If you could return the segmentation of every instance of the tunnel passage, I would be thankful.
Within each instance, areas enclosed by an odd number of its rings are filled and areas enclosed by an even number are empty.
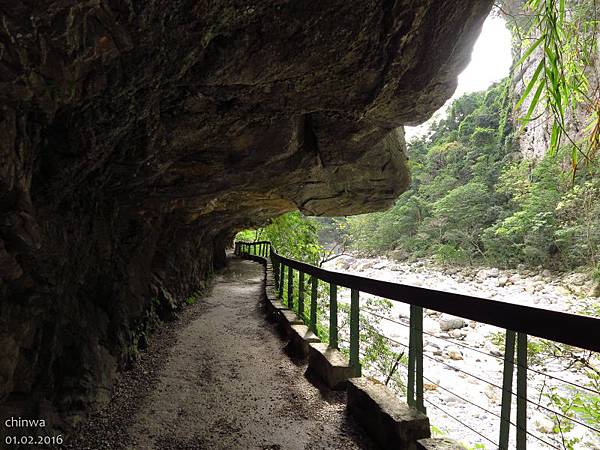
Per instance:
[[[236,231],[297,208],[314,215],[352,214],[386,208],[408,184],[402,125],[423,122],[450,97],[492,1],[467,0],[457,9],[453,2],[361,0],[320,2],[300,1],[211,2],[186,0],[142,2],[107,0],[89,3],[55,1],[11,0],[0,6],[3,26],[0,32],[0,350],[0,399],[4,413],[48,416],[54,424],[75,424],[84,409],[107,401],[117,372],[133,365],[159,320],[171,320],[182,301],[205,287],[215,267],[224,265],[224,250]]]

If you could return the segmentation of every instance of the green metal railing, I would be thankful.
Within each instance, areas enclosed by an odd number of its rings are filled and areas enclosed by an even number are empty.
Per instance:
[[[408,348],[407,380],[406,391],[407,403],[422,412],[426,412],[425,403],[447,414],[442,408],[424,398],[424,379],[433,384],[424,374],[423,362],[426,355],[423,350],[423,335],[435,336],[423,330],[423,314],[424,308],[503,328],[505,332],[505,348],[503,360],[503,380],[501,386],[448,364],[442,363],[456,370],[500,389],[502,393],[501,412],[497,415],[485,408],[457,395],[461,399],[497,417],[500,423],[498,440],[491,439],[455,417],[449,415],[476,434],[503,450],[509,448],[511,427],[516,429],[516,450],[526,450],[528,436],[533,437],[552,448],[560,448],[531,433],[527,426],[527,403],[535,403],[538,407],[547,408],[527,398],[527,377],[528,373],[527,350],[529,335],[594,352],[600,352],[600,319],[452,293],[387,282],[339,272],[334,272],[284,257],[276,253],[269,241],[252,242],[235,242],[235,254],[260,258],[264,262],[271,261],[277,293],[280,299],[286,298],[289,309],[297,309],[300,317],[304,320],[313,332],[317,333],[317,315],[318,287],[320,282],[328,284],[329,298],[328,339],[330,348],[337,349],[339,344],[338,313],[338,287],[350,288],[349,337],[349,363],[358,377],[361,373],[360,352],[360,292],[365,293],[410,305],[409,336],[407,345],[387,337],[393,343]],[[304,298],[306,285],[305,277],[310,277],[310,296],[309,315],[305,314]],[[516,422],[511,421],[512,400],[516,398]],[[407,325],[381,315],[381,318],[403,326]],[[599,430],[575,420],[579,424],[600,434]],[[485,352],[453,341],[451,342],[481,353]],[[298,272],[298,285],[294,290],[294,272]],[[516,367],[516,391],[512,384]],[[377,314],[366,309],[367,314]],[[449,389],[437,384],[440,389]],[[572,384],[554,376],[558,380]]]

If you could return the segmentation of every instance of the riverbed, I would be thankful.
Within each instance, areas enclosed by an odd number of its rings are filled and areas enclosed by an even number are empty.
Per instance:
[[[497,448],[498,441],[503,362],[503,348],[497,344],[498,336],[503,336],[505,331],[492,326],[426,310],[424,322],[424,355],[425,397],[427,412],[436,431],[460,440],[471,448]],[[533,269],[521,267],[513,271],[484,267],[443,267],[430,261],[400,262],[385,258],[366,258],[343,256],[328,263],[325,268],[387,281],[578,314],[588,314],[598,309],[597,287],[586,273],[554,273],[541,267]],[[573,360],[559,357],[546,357],[530,361],[528,373],[528,449],[568,448],[562,442],[572,441],[574,449],[600,449],[600,435],[583,424],[572,423],[561,417],[562,412],[548,399],[554,390],[565,397],[572,397],[576,385],[584,385],[589,381],[581,372],[570,366]],[[409,305],[394,302],[393,306],[384,316],[391,320],[376,319],[381,333],[392,340],[390,346],[400,353],[404,347],[394,342],[408,344]],[[339,293],[340,302],[349,302],[349,292],[342,288]],[[367,370],[365,374],[384,381],[384,375]],[[515,406],[513,402],[511,422],[515,423]],[[511,433],[512,449],[516,430],[512,426]],[[361,302],[373,297],[361,293]],[[585,390],[579,390],[586,395],[591,393]],[[583,351],[577,356],[588,356]],[[594,364],[599,363],[596,354]]]

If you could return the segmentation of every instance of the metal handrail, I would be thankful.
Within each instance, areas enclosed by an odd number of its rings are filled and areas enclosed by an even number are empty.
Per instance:
[[[527,362],[527,344],[529,335],[595,352],[600,352],[600,319],[587,316],[560,312],[477,297],[384,281],[328,270],[279,255],[269,241],[257,241],[252,243],[236,242],[235,251],[237,255],[248,254],[271,260],[278,294],[281,299],[285,299],[289,308],[298,310],[299,315],[304,319],[304,275],[311,276],[310,311],[309,326],[316,332],[317,287],[320,280],[329,284],[329,347],[338,348],[338,332],[337,287],[341,286],[351,290],[350,319],[349,362],[359,377],[361,371],[359,357],[359,294],[362,292],[410,305],[409,344],[400,344],[409,348],[407,394],[407,403],[425,413],[425,402],[423,390],[423,334],[428,334],[423,331],[423,309],[426,308],[506,329],[503,386],[496,386],[502,390],[500,437],[498,445],[500,449],[507,449],[511,425],[516,427],[516,450],[526,449],[526,435],[538,438],[527,430]],[[294,270],[298,272],[297,294],[298,307],[294,309]],[[511,421],[511,405],[513,397],[516,398],[516,424]],[[516,392],[513,391],[513,371],[517,371],[516,382]],[[287,292],[283,291],[287,278]]]
[[[274,263],[279,263],[328,283],[360,291],[391,300],[414,305],[444,313],[518,332],[600,353],[600,319],[586,316],[549,310],[541,308],[510,303],[478,297],[373,279],[355,275],[328,270],[279,255],[274,250],[268,254]],[[251,245],[271,244],[267,241],[259,241]]]

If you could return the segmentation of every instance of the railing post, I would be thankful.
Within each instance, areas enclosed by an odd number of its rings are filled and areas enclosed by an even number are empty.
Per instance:
[[[416,341],[416,358],[417,356],[416,365],[416,403],[417,409],[423,413],[427,412],[424,405],[423,367],[423,307],[416,307],[416,323],[415,327]]]
[[[317,310],[318,288],[318,279],[316,276],[312,276],[311,281],[311,290],[310,313],[310,327],[315,334],[317,334]]]
[[[272,259],[271,258],[272,263],[272,267],[274,278],[275,284],[278,288],[279,284],[279,263],[276,261]]]
[[[285,277],[285,266],[282,261],[281,263],[280,261],[279,266],[280,271],[279,282],[278,297],[283,303],[283,292]]]
[[[517,414],[516,421],[517,425],[516,442],[516,450],[526,450],[527,440],[527,335],[524,333],[517,333]]]
[[[288,276],[287,297],[287,305],[292,311],[293,309],[294,300],[293,297],[293,281],[294,277],[293,274],[293,270],[291,266],[289,266],[288,269]]]
[[[407,399],[407,403],[425,414],[423,390],[423,340],[422,336],[423,322],[423,308],[415,305],[410,305],[409,353]]]
[[[359,291],[352,288],[351,293],[350,318],[350,349],[349,360],[350,366],[353,370],[355,376],[360,377],[361,375],[360,356],[359,317]]]
[[[510,420],[512,397],[512,389],[514,365],[515,339],[516,333],[507,329],[505,340],[504,365],[503,372],[502,400],[501,403],[501,420],[500,427],[499,450],[508,450],[510,431]]]
[[[337,315],[338,311],[337,304],[337,285],[330,283],[330,306],[329,341],[329,347],[336,349],[338,348],[338,328]]]
[[[414,341],[413,310],[414,306],[410,304],[410,316],[409,339],[409,358],[408,363],[407,386],[407,402],[409,406],[414,407],[415,405],[414,389],[415,385],[415,368],[416,364],[415,351],[414,347],[415,345]]]
[[[298,314],[304,321],[304,273],[301,271],[299,271],[298,293]]]

